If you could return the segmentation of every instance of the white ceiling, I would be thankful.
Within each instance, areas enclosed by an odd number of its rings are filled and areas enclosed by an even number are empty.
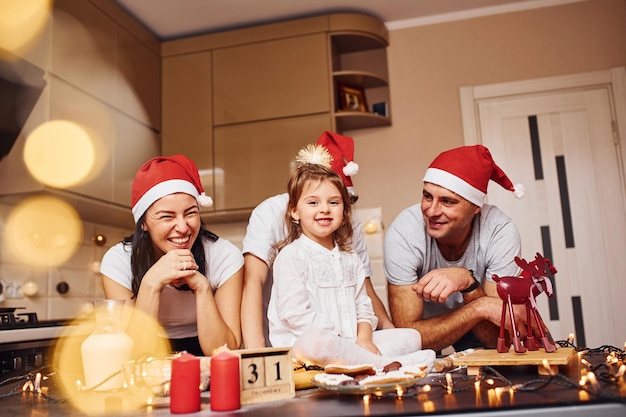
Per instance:
[[[161,40],[168,40],[203,33],[208,33],[303,17],[329,13],[350,12],[362,13],[374,16],[385,22],[390,29],[449,20],[541,7],[581,0],[113,0],[141,22]]]

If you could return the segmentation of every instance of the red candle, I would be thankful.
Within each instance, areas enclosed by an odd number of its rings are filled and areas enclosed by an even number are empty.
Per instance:
[[[223,351],[211,357],[210,405],[211,410],[216,411],[228,411],[235,410],[240,408],[240,372],[239,357],[233,354]]]
[[[200,387],[200,359],[191,354],[184,352],[179,357],[172,359],[172,369],[170,393],[170,409],[171,413],[190,413],[200,411],[200,405],[201,396]]]

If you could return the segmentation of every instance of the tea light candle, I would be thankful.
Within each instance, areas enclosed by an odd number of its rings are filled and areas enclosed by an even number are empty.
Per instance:
[[[446,383],[446,388],[448,393],[452,393],[453,389],[453,381],[452,376],[450,373],[446,373],[445,375]]]
[[[240,383],[240,373],[239,356],[223,351],[211,357],[210,407],[212,411],[229,411],[241,408],[240,397],[241,388]]]
[[[170,409],[171,413],[192,413],[200,410],[201,395],[200,388],[200,359],[194,355],[184,352],[178,357],[172,360],[171,382],[170,395]]]

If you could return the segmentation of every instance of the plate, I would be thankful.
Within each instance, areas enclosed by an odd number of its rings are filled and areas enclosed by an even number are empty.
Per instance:
[[[416,385],[423,377],[415,377],[417,378],[403,380],[398,382],[378,384],[373,383],[366,385],[330,385],[321,383],[315,380],[312,381],[313,385],[321,389],[343,394],[360,395],[371,394],[378,395],[391,392],[395,392],[399,389],[405,390],[410,387]]]

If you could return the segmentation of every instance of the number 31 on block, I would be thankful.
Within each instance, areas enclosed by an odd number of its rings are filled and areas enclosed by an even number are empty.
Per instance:
[[[295,397],[295,388],[293,376],[293,366],[290,348],[265,348],[263,349],[248,349],[238,350],[234,352],[240,355],[241,361],[241,404],[248,404]]]

